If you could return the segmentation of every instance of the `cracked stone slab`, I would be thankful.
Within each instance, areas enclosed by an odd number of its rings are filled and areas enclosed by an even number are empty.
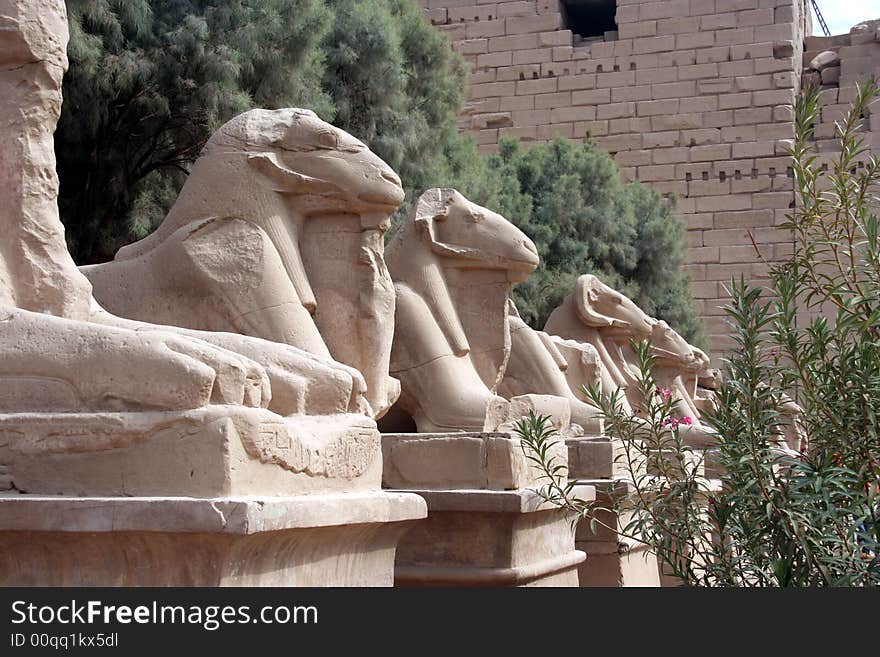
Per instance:
[[[417,495],[397,492],[374,492],[307,495],[292,497],[236,497],[205,499],[178,497],[72,497],[7,494],[0,494],[0,531],[213,533],[239,535],[248,535],[285,530],[359,524],[387,523],[425,518],[427,513],[425,501]]]

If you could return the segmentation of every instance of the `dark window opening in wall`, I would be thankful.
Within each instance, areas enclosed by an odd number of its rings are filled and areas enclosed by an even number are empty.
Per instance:
[[[616,31],[617,27],[615,20],[617,0],[560,0],[561,6],[566,28],[583,38],[600,37],[604,36],[605,32]]]

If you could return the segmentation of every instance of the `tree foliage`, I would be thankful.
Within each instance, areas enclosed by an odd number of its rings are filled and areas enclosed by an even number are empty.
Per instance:
[[[68,0],[70,69],[64,81],[64,107],[55,140],[61,186],[59,201],[71,251],[79,263],[108,260],[120,246],[146,235],[161,221],[181,187],[188,169],[213,131],[236,114],[251,108],[306,107],[369,142],[373,149],[410,179],[426,168],[438,150],[435,141],[454,134],[464,75],[460,60],[422,17],[415,3],[402,0],[108,0]]]
[[[456,138],[458,114],[461,108],[465,73],[463,61],[450,50],[448,40],[425,20],[419,7],[411,0],[328,0],[335,16],[331,30],[325,41],[326,64],[323,83],[335,105],[333,123],[363,140],[399,174],[410,196],[417,190],[425,187],[426,173],[439,165],[438,160],[443,157],[443,146]]]

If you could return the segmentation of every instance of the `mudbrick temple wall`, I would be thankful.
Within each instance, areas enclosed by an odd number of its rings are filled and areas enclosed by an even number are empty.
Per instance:
[[[687,226],[687,266],[714,352],[731,346],[721,308],[727,296],[724,284],[740,272],[755,283],[791,249],[791,234],[777,227],[796,202],[786,149],[794,134],[793,102],[802,84],[811,80],[823,86],[821,120],[815,132],[820,153],[832,155],[834,123],[852,99],[856,82],[880,70],[880,44],[876,39],[877,25],[865,24],[843,36],[811,37],[811,17],[804,0],[537,0],[521,1],[419,0],[432,24],[447,34],[470,67],[467,102],[460,127],[475,138],[482,152],[495,152],[500,137],[519,137],[525,145],[545,142],[559,136],[577,139],[590,138],[614,156],[625,179],[639,181],[677,198],[677,207]],[[870,144],[880,141],[880,113],[870,117]],[[817,54],[834,51],[817,62]]]

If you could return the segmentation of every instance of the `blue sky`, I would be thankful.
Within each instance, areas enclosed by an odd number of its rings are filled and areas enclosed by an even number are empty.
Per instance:
[[[880,0],[817,0],[818,5],[833,35],[847,33],[853,25],[870,19],[880,19]],[[815,18],[813,32],[816,36],[822,34],[821,28]]]

